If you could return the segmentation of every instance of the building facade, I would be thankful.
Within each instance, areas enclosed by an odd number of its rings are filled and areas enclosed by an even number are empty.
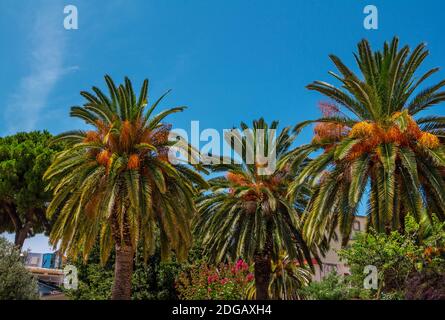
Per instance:
[[[341,249],[341,239],[332,239],[330,244],[330,248],[324,257],[321,257],[322,265],[315,264],[315,273],[313,277],[313,281],[319,281],[333,271],[334,271],[341,275],[350,274],[350,271],[348,267],[345,263],[341,261],[337,253],[337,251]],[[355,233],[360,232],[366,231],[367,217],[363,216],[356,216],[354,220],[352,229],[351,238],[352,239]],[[339,234],[338,231],[337,229],[337,234]]]

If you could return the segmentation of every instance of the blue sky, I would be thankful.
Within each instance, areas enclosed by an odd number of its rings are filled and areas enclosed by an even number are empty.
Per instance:
[[[427,41],[431,54],[424,64],[424,69],[445,65],[445,45],[442,22],[445,5],[442,0],[409,1],[313,0],[250,1],[246,0],[109,0],[105,1],[1,0],[0,38],[3,45],[0,54],[0,96],[3,102],[0,112],[0,136],[26,130],[47,129],[53,133],[84,127],[83,123],[68,116],[70,106],[83,103],[78,91],[90,89],[92,85],[103,86],[103,74],[110,74],[117,82],[127,74],[137,86],[147,76],[151,83],[151,97],[157,97],[168,89],[173,89],[163,106],[188,105],[188,109],[171,120],[175,127],[189,129],[191,120],[199,120],[201,129],[210,128],[221,130],[263,116],[268,120],[279,120],[283,126],[319,116],[317,102],[325,100],[319,94],[306,90],[304,86],[315,80],[332,80],[327,73],[332,67],[327,54],[334,53],[352,66],[354,62],[352,54],[358,41],[367,37],[376,49],[395,35],[399,36],[402,43],[412,46]],[[77,5],[79,15],[79,30],[65,30],[63,26],[63,7],[69,4]],[[379,30],[366,30],[363,26],[363,8],[368,4],[376,5],[379,11]],[[41,252],[48,251],[47,242],[43,236],[26,241],[25,246]],[[309,142],[311,132],[308,128],[299,138],[298,143]],[[445,77],[445,71],[441,71],[434,81]],[[439,106],[434,112],[442,113]]]

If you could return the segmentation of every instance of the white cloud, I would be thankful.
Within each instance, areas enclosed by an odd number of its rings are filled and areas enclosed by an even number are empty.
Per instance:
[[[34,22],[32,24],[27,41],[29,45],[25,50],[24,56],[26,57],[29,68],[29,73],[19,80],[18,86],[16,90],[9,98],[4,117],[8,129],[8,133],[14,133],[18,131],[28,131],[34,129],[39,120],[39,115],[44,109],[47,104],[47,101],[52,91],[62,76],[78,68],[74,66],[68,67],[64,66],[64,56],[66,45],[66,33],[71,31],[66,31],[63,27],[63,12],[59,10],[59,6],[47,6],[35,12]]]

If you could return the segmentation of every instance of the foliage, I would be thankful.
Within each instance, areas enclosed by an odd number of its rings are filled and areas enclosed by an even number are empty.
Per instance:
[[[159,249],[156,254],[148,259],[147,264],[140,253],[136,258],[135,263],[135,271],[132,279],[133,289],[132,298],[135,300],[167,300],[177,299],[177,294],[175,286],[176,277],[177,277],[182,267],[175,259],[168,261],[162,261]]]
[[[301,238],[299,231],[299,210],[303,210],[309,191],[301,192],[301,197],[294,204],[289,202],[285,196],[287,185],[293,178],[287,169],[273,171],[272,173],[263,175],[257,173],[260,166],[259,162],[247,163],[246,151],[255,150],[259,142],[256,139],[257,131],[264,130],[264,136],[270,136],[270,130],[276,130],[279,122],[274,122],[269,126],[261,119],[254,122],[251,133],[254,142],[250,144],[246,138],[239,135],[236,142],[243,146],[238,155],[243,159],[243,164],[214,167],[214,170],[228,169],[226,176],[221,176],[210,180],[211,192],[205,193],[198,200],[199,215],[196,220],[195,229],[198,236],[203,239],[203,247],[209,255],[212,261],[221,262],[227,257],[234,259],[241,256],[251,262],[254,255],[265,248],[268,235],[273,236],[273,254],[277,256],[280,250],[286,251],[291,259],[299,259],[302,265],[305,259],[310,260],[309,250]],[[275,141],[269,140],[269,150],[265,150],[266,155],[275,146],[277,162],[283,157],[294,139],[289,133],[289,128],[285,128],[278,136]],[[247,124],[241,123],[241,130],[249,130]]]
[[[47,132],[34,131],[27,133],[18,133],[14,135],[0,138],[0,233],[5,232],[16,232],[16,245],[21,246],[26,237],[49,230],[50,223],[45,216],[45,209],[46,205],[51,199],[51,193],[45,190],[45,184],[42,179],[44,173],[50,165],[54,154],[63,148],[60,144],[50,144],[51,135]]]
[[[299,290],[299,294],[306,299],[313,300],[347,300],[359,297],[361,293],[359,289],[352,288],[348,279],[338,274],[334,271],[329,274],[320,281],[318,282],[311,282],[308,286],[304,287]]]
[[[132,277],[132,300],[153,300],[176,299],[175,280],[180,270],[180,266],[176,261],[165,262],[161,262],[159,248],[155,254],[145,262],[142,253],[138,252],[135,257],[134,270]],[[77,267],[78,271],[79,286],[77,290],[67,290],[66,293],[69,298],[76,300],[101,300],[110,299],[113,281],[113,267],[115,258],[114,251],[112,251],[109,259],[105,265],[100,264],[100,250],[98,245],[95,245],[86,263],[81,259],[77,259],[73,264]]]
[[[4,238],[0,236],[0,300],[25,300],[38,299],[38,289],[36,280],[27,270],[24,265],[18,249]]]
[[[401,291],[409,274],[414,269],[414,264],[411,257],[416,256],[420,254],[420,250],[409,237],[400,234],[395,230],[389,235],[372,232],[368,234],[362,233],[357,234],[354,239],[354,243],[348,248],[339,251],[339,256],[349,265],[351,272],[351,278],[355,286],[362,287],[365,276],[364,271],[365,266],[370,265],[377,267],[378,273],[380,293],[384,285],[388,290],[384,291],[396,290]]]
[[[299,291],[302,288],[306,286],[311,282],[312,274],[309,268],[300,266],[296,260],[290,260],[288,255],[282,251],[276,261],[271,261],[272,268],[271,269],[271,278],[269,286],[269,298],[276,300],[296,300],[302,298]],[[256,289],[253,282],[248,286],[247,295],[247,299],[254,299]]]
[[[358,44],[358,52],[355,56],[361,76],[354,74],[336,55],[329,56],[341,74],[329,73],[342,85],[338,87],[322,81],[314,81],[307,89],[318,91],[334,102],[329,108],[324,107],[323,118],[305,121],[294,127],[297,132],[311,123],[317,123],[314,141],[296,148],[287,165],[316,151],[322,151],[303,169],[290,186],[289,195],[296,194],[303,183],[310,183],[315,189],[309,204],[304,230],[307,240],[317,242],[327,234],[332,235],[338,225],[345,245],[350,236],[353,220],[362,198],[368,198],[368,225],[379,232],[387,232],[404,229],[404,218],[410,211],[418,223],[426,214],[431,219],[435,214],[441,221],[445,221],[445,184],[442,177],[442,168],[445,164],[445,149],[440,140],[445,136],[445,117],[435,116],[419,117],[419,113],[445,100],[445,80],[426,88],[421,88],[425,81],[439,69],[434,68],[422,75],[417,75],[417,71],[428,54],[425,44],[418,45],[411,53],[408,46],[399,49],[399,40],[395,37],[391,43],[385,43],[382,51],[372,51],[368,41],[364,40]]]
[[[166,94],[162,96],[148,108],[148,79],[144,80],[138,98],[134,93],[132,84],[128,78],[117,88],[110,76],[104,76],[109,92],[108,98],[98,87],[92,87],[93,93],[80,92],[87,101],[83,106],[71,107],[71,116],[80,118],[93,127],[90,131],[72,131],[59,135],[56,140],[66,141],[70,146],[64,151],[59,153],[44,175],[54,196],[47,210],[49,217],[59,213],[50,236],[50,241],[53,245],[60,244],[60,250],[73,257],[82,254],[85,261],[96,241],[100,237],[101,262],[105,264],[114,246],[116,256],[115,275],[112,299],[131,299],[132,263],[136,247],[140,243],[145,257],[153,256],[156,246],[155,239],[159,235],[162,260],[168,259],[173,251],[179,260],[184,260],[192,243],[191,220],[195,212],[194,195],[207,184],[197,172],[181,162],[169,148],[174,144],[175,150],[184,151],[188,156],[193,156],[192,147],[182,140],[176,142],[168,141],[172,125],[161,123],[168,115],[183,111],[184,107],[171,108],[154,115],[154,111]]]
[[[234,147],[234,152],[242,161],[241,165],[232,160],[230,165],[212,166],[213,171],[228,170],[226,175],[214,178],[209,181],[211,187],[210,192],[204,193],[197,201],[199,213],[195,221],[194,231],[202,241],[203,247],[211,262],[224,262],[228,259],[234,260],[240,257],[250,263],[254,262],[256,290],[257,298],[266,298],[271,274],[271,261],[277,259],[280,252],[284,250],[291,260],[297,259],[301,266],[307,261],[311,263],[311,250],[306,244],[300,232],[301,222],[299,218],[309,195],[309,189],[302,188],[297,198],[291,203],[286,196],[288,184],[296,177],[288,168],[276,169],[272,163],[260,163],[257,157],[248,158],[260,147],[264,147],[264,154],[270,156],[275,148],[276,162],[282,161],[294,139],[286,127],[275,137],[271,136],[277,128],[279,122],[273,122],[270,126],[262,119],[253,122],[252,129],[243,123],[233,137],[238,148]],[[227,143],[233,147],[232,137],[226,137]],[[270,166],[268,173],[260,173],[266,166]]]
[[[194,264],[187,270],[180,274],[176,285],[180,298],[186,300],[237,300],[244,299],[249,284],[253,283],[254,275],[250,273],[248,264],[240,258],[236,263],[226,264],[220,264],[217,266],[211,266],[204,262]]]
[[[358,233],[349,247],[339,251],[339,256],[350,266],[352,284],[358,288],[362,287],[365,275],[363,272],[366,265],[373,265],[377,267],[379,283],[378,291],[372,291],[372,296],[376,298],[393,295],[399,298],[405,291],[408,297],[416,296],[416,289],[411,286],[416,285],[421,295],[433,297],[433,293],[422,293],[419,284],[423,280],[431,284],[437,280],[437,284],[441,283],[441,278],[445,273],[445,224],[435,220],[432,224],[425,221],[421,224],[416,223],[414,217],[408,216],[406,220],[406,233],[404,234],[394,231],[388,235],[372,231],[368,234]],[[434,286],[429,289],[435,291]]]
[[[272,276],[269,288],[270,296],[272,299],[291,300],[300,299],[298,292],[300,288],[304,287],[310,283],[312,274],[308,267],[301,267],[296,260],[291,260],[287,254],[281,253],[276,261],[272,261]]]
[[[109,92],[109,98],[97,88],[93,86],[94,93],[80,92],[87,101],[83,107],[71,107],[71,116],[82,118],[95,129],[91,131],[73,131],[62,134],[57,138],[70,142],[70,148],[58,154],[45,176],[54,192],[54,198],[48,209],[49,216],[60,210],[60,215],[55,224],[50,240],[53,244],[61,239],[61,250],[68,250],[73,255],[82,252],[85,258],[100,235],[102,262],[105,262],[112,248],[112,244],[122,242],[135,248],[138,240],[142,240],[144,253],[148,256],[154,252],[156,229],[160,231],[162,256],[167,257],[171,249],[175,251],[179,257],[185,257],[191,242],[191,233],[189,229],[189,220],[194,211],[193,195],[195,191],[194,182],[206,185],[199,175],[183,165],[173,165],[169,163],[168,154],[170,125],[160,123],[166,116],[182,111],[184,107],[171,108],[153,116],[153,111],[165,95],[162,96],[147,110],[148,80],[144,81],[137,100],[130,80],[126,77],[125,84],[116,87],[110,76],[105,77]]]
[[[113,283],[113,271],[111,268],[107,268],[97,263],[90,262],[90,257],[87,264],[79,263],[74,264],[78,269],[78,287],[76,290],[66,289],[64,294],[71,299],[76,300],[106,300],[111,298],[111,291]]]
[[[409,230],[418,246],[423,250],[420,255],[416,260],[416,270],[411,273],[405,284],[405,299],[412,299],[445,300],[445,223],[439,223],[436,219],[433,223],[424,225],[418,225],[412,221],[406,224],[410,226]]]
[[[73,265],[77,268],[78,274],[78,286],[77,290],[73,290],[69,289],[65,290],[66,296],[74,300],[103,300],[111,298],[111,290],[113,282],[113,266],[115,258],[114,251],[111,252],[109,260],[104,264],[100,264],[100,248],[98,244],[93,246],[93,247],[87,261],[80,258],[69,258],[69,264]]]

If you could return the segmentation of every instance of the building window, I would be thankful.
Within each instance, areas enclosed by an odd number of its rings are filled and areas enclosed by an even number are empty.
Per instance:
[[[360,226],[360,222],[358,221],[354,221],[353,224],[353,230],[355,231],[359,231],[361,230]]]

